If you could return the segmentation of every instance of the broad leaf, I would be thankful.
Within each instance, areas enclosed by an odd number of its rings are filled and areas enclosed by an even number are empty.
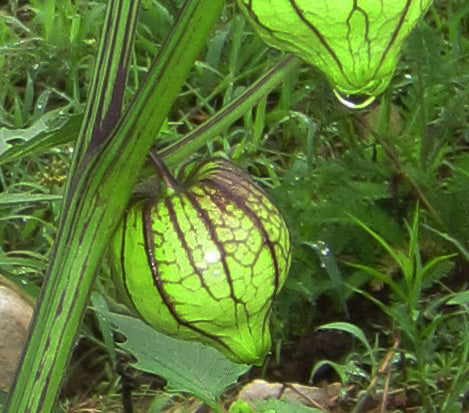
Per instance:
[[[62,111],[55,110],[48,113],[40,118],[31,126],[25,129],[14,129],[0,128],[0,165],[9,162],[22,158],[26,156],[68,143],[76,138],[83,116],[82,114],[70,116],[62,114]]]
[[[118,331],[127,337],[127,341],[118,345],[123,349],[131,353],[137,360],[133,366],[137,369],[164,377],[168,383],[165,390],[172,392],[185,392],[193,395],[212,406],[225,389],[230,385],[236,382],[239,376],[248,370],[251,366],[232,363],[218,351],[204,345],[192,342],[179,340],[160,333],[140,320],[130,317],[107,312],[106,318],[117,327]]]

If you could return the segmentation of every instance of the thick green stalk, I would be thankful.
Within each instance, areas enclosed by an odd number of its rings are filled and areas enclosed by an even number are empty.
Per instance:
[[[11,398],[3,411],[49,411],[60,386],[62,374],[54,371],[56,365],[63,369],[69,355],[53,348],[59,344],[65,349],[71,346],[75,335],[67,332],[60,333],[61,323],[54,324],[52,317],[58,316],[58,320],[66,322],[67,309],[62,307],[59,315],[57,307],[60,292],[66,292],[66,274],[53,273],[54,265],[60,264],[60,245],[69,222],[66,217],[74,196],[64,197],[57,239],[41,295],[31,325],[28,337],[15,379],[11,387]],[[76,171],[90,141],[102,142],[111,131],[121,113],[124,83],[116,83],[116,78],[120,76],[124,82],[128,69],[129,56],[133,46],[133,42],[138,16],[140,0],[133,0],[129,2],[110,1],[108,5],[92,82],[90,89],[89,98],[82,125],[78,136],[72,168],[67,184],[68,194],[72,183],[77,176]],[[70,321],[70,328],[79,323],[80,316]],[[126,24],[117,24],[124,15]],[[41,394],[42,400],[37,400],[36,394]],[[79,299],[80,305],[87,294]],[[112,108],[109,97],[113,98]],[[38,356],[42,352],[43,360]],[[29,373],[36,372],[35,376]],[[53,334],[53,338],[48,337]]]
[[[194,60],[200,51],[223,4],[224,0],[188,0],[185,5],[156,62],[152,67],[142,88],[108,139],[94,140],[93,135],[87,144],[79,143],[77,147],[84,148],[77,156],[69,183],[60,229],[54,253],[48,271],[44,288],[33,322],[27,344],[27,350],[22,358],[11,394],[4,411],[9,413],[28,412],[50,412],[57,396],[62,378],[100,261],[116,225],[120,221],[141,167],[157,133],[165,118]],[[99,108],[106,109],[106,92],[97,92],[96,96],[90,96],[93,102],[100,101],[96,115],[85,120],[87,131],[95,126],[95,119],[105,119],[99,112]],[[116,0],[111,2],[109,7],[126,5],[130,0]],[[120,22],[112,20],[113,27]]]
[[[88,95],[96,99],[89,99],[81,126],[80,136],[76,143],[74,160],[77,164],[81,160],[85,153],[95,150],[109,135],[112,129],[119,120],[121,115],[123,98],[131,53],[133,49],[135,31],[138,19],[140,0],[133,0],[129,2],[109,1],[102,36],[102,45],[99,49],[94,69],[94,75]]]

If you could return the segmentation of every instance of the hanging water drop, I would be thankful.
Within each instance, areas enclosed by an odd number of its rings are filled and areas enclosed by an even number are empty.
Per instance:
[[[351,109],[362,109],[367,107],[375,101],[376,97],[377,96],[364,94],[345,95],[341,94],[337,89],[333,89],[334,94],[339,101],[341,103],[345,106]]]

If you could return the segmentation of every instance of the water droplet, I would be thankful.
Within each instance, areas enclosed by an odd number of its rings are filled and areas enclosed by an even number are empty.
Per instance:
[[[211,250],[206,253],[204,258],[207,264],[214,264],[218,263],[220,259],[220,255],[218,250]]]
[[[396,368],[400,366],[403,360],[402,354],[400,352],[396,352],[392,354],[391,361],[390,360],[391,365],[395,366]]]
[[[330,250],[324,241],[320,240],[313,244],[315,249],[324,257],[329,255],[330,254]]]
[[[361,109],[365,108],[375,101],[376,96],[364,94],[345,95],[341,94],[337,89],[333,89],[333,91],[338,100],[345,106],[351,109]]]
[[[19,276],[19,277],[23,279],[27,276],[28,272],[28,268],[26,267],[20,267],[16,269],[15,274]]]
[[[209,267],[213,266],[219,263],[220,261],[220,254],[218,250],[208,250],[203,257],[200,262],[199,261],[196,265],[200,272],[201,271],[205,271],[209,269]],[[214,275],[220,275],[218,274],[217,273],[218,269],[214,269],[213,272]]]

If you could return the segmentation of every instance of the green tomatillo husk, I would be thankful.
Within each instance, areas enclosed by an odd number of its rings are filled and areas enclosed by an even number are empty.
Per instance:
[[[271,46],[286,51],[294,53],[305,61],[317,67],[325,74],[337,95],[345,103],[348,96],[359,95],[365,104],[370,102],[387,87],[395,70],[404,40],[430,7],[432,0],[243,0],[237,0],[255,29],[264,41]]]
[[[155,328],[167,334],[212,345],[236,362],[261,364],[270,348],[269,319],[273,301],[284,283],[290,264],[290,233],[281,214],[262,189],[240,169],[222,158],[216,158],[202,164],[192,173],[186,182],[169,191],[159,200],[140,200],[129,208],[113,239],[111,251],[117,279],[129,300],[142,318]]]

